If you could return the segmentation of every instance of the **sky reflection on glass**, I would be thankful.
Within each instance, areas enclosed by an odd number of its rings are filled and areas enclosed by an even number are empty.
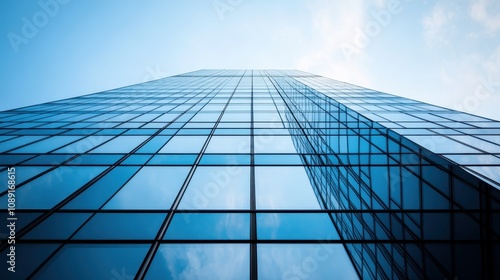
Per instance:
[[[303,239],[318,240],[339,239],[339,237],[328,214],[324,213],[259,213],[257,216],[257,223],[258,239],[269,239],[273,240],[280,239]]]
[[[49,209],[64,199],[107,168],[103,166],[96,166],[88,167],[84,166],[68,167],[62,166],[28,183],[21,188],[16,189],[16,209]],[[7,206],[7,195],[5,195],[0,198],[0,202]]]
[[[107,203],[103,209],[170,209],[171,205],[184,181],[190,167],[163,167],[145,166]]]
[[[68,244],[63,247],[52,260],[37,273],[35,279],[70,279],[75,280],[98,279],[107,280],[115,278],[116,275],[135,275],[149,247],[147,244]]]
[[[195,172],[181,201],[178,209],[249,209],[250,205],[249,197],[250,177],[250,171],[249,167],[239,166],[222,166],[218,167],[198,167]]]
[[[317,244],[258,244],[258,275],[259,279],[297,279],[320,280],[328,279],[343,280],[348,280],[359,279],[351,262],[342,244],[315,243]]]
[[[174,217],[166,233],[165,239],[211,239],[215,240],[228,239],[249,239],[250,229],[250,214],[228,213],[177,213]]]
[[[304,167],[292,167],[255,167],[256,203],[257,209],[320,209],[319,205],[310,182],[305,171]]]
[[[249,279],[249,246],[245,244],[162,244],[156,254],[151,266],[148,271],[145,279],[204,279],[208,280],[219,279],[232,279],[239,280]]]

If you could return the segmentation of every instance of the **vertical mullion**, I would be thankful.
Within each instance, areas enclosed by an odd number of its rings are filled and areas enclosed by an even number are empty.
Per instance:
[[[251,100],[250,104],[251,108],[251,116],[250,139],[250,200],[250,211],[251,209],[250,218],[250,279],[253,280],[257,279],[257,247],[256,240],[257,242],[256,221],[256,215],[255,211],[256,209],[255,186],[255,176],[254,153],[254,109],[253,102],[254,98],[253,81],[253,69],[251,75]]]

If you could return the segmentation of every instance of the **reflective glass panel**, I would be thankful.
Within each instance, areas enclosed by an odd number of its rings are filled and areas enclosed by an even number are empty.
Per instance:
[[[257,233],[259,239],[269,239],[273,240],[282,239],[305,239],[318,240],[339,239],[337,232],[333,225],[333,223],[328,214],[324,213],[257,213]]]
[[[35,279],[76,279],[74,280],[98,279],[109,280],[117,277],[121,277],[127,279],[133,278],[143,260],[150,245],[146,244],[67,244],[36,274]]]
[[[159,248],[147,273],[146,279],[239,279],[249,279],[249,246],[246,244],[163,244]]]
[[[249,214],[229,213],[179,213],[174,215],[172,222],[170,224],[165,236],[165,239],[214,239],[218,240],[229,239],[249,239],[250,229],[250,218]]]
[[[217,167],[198,167],[195,172],[179,205],[179,209],[249,209],[250,179],[250,171],[249,167],[241,166],[219,166]]]
[[[351,280],[359,278],[342,244],[330,244],[318,243],[314,244],[258,244],[258,279],[307,279],[316,280],[330,279]]]
[[[303,167],[255,167],[256,204],[257,209],[320,209],[320,207],[314,193],[313,188]]]
[[[154,239],[160,226],[163,222],[167,214],[157,213],[98,213],[94,216],[86,223],[84,227],[77,232],[73,239]]]
[[[104,207],[104,209],[170,209],[171,206],[189,171],[189,167],[160,167],[146,166],[139,171]]]

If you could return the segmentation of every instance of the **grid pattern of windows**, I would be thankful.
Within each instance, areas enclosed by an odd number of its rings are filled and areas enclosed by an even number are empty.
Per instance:
[[[389,279],[462,278],[491,279],[500,276],[499,268],[493,264],[500,262],[500,123],[490,120],[394,96],[294,70],[201,70],[154,81],[74,98],[0,112],[0,178],[7,178],[7,167],[16,168],[16,232],[17,278],[56,279],[279,279]],[[8,205],[7,182],[0,180],[0,205]],[[0,259],[5,265],[10,248],[2,242]],[[4,268],[1,277],[13,277]],[[9,212],[3,211],[2,216],[5,221]]]

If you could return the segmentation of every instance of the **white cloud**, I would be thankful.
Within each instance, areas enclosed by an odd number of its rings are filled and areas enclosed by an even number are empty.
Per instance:
[[[352,46],[356,30],[365,25],[367,19],[366,14],[366,5],[361,1],[325,1],[308,2],[308,8],[312,22],[311,39],[311,47],[308,52],[299,59],[296,64],[296,68],[318,74],[349,82],[360,84],[368,84],[368,78],[360,62],[363,55],[362,51],[354,54],[354,59],[347,60],[345,54],[346,53],[345,46],[349,44]]]
[[[498,104],[500,104],[500,79],[496,78],[500,76],[500,46],[499,48],[488,54],[474,52],[468,55],[464,55],[457,59],[443,61],[441,65],[440,78],[443,94],[440,94],[440,99],[433,103],[450,108],[495,119],[500,120],[500,115],[498,111]]]
[[[478,0],[473,3],[470,10],[470,16],[476,21],[486,28],[489,33],[492,33],[500,31],[500,2],[496,0]]]
[[[438,59],[433,64],[438,73],[437,94],[427,101],[434,104],[496,119],[500,119],[497,108],[500,101],[500,88],[497,84],[495,77],[500,76],[500,48],[493,44],[483,35],[500,30],[500,20],[493,16],[494,11],[499,9],[489,0],[478,0],[471,4],[465,5],[460,5],[450,1],[440,2],[434,5],[429,14],[425,16],[422,22],[424,29],[424,34],[429,46],[446,46],[440,50],[432,49]]]
[[[423,18],[424,34],[428,45],[434,45],[438,43],[449,45],[448,39],[450,30],[453,28],[452,22],[455,17],[455,13],[450,5],[445,5],[442,3],[437,3],[433,8],[429,14]]]

